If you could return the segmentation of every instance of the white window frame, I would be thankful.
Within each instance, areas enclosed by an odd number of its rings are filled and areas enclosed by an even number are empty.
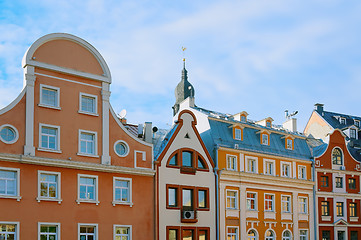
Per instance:
[[[16,129],[13,125],[9,124],[4,124],[0,126],[0,131],[4,128],[12,128],[10,129],[14,130],[15,134],[15,138],[11,141],[7,141],[0,136],[0,139],[3,143],[8,144],[12,144],[16,142],[17,142],[18,138],[19,138],[19,134],[17,128]]]
[[[38,202],[43,201],[56,201],[60,204],[62,202],[61,195],[61,173],[59,172],[54,172],[48,171],[38,170],[38,196],[36,199]],[[57,196],[56,198],[48,197],[41,196],[41,184],[40,180],[41,178],[41,174],[56,175],[57,177],[57,187],[56,192],[57,190]]]
[[[293,144],[294,140],[292,139],[287,138],[286,141],[286,148],[289,150],[293,150]]]
[[[357,129],[353,128],[350,128],[349,130],[350,134],[350,138],[355,139],[357,139]],[[352,130],[354,133],[354,134],[352,137],[351,134]]]
[[[60,235],[61,231],[60,229],[61,225],[60,223],[56,223],[42,222],[38,222],[38,240],[42,239],[41,238],[41,226],[56,226],[57,231],[56,234],[56,240],[60,240],[61,239]]]
[[[264,211],[267,212],[275,212],[275,194],[264,193]],[[269,200],[272,204],[272,210],[266,210],[266,202],[269,202]],[[266,195],[268,195],[272,196],[272,199],[270,200],[266,199]]]
[[[299,229],[300,239],[301,240],[308,240],[308,229]],[[306,235],[301,235],[301,231],[306,231]],[[304,236],[306,238],[301,238]]]
[[[119,140],[115,142],[113,147],[114,151],[115,152],[117,156],[121,157],[125,157],[129,154],[130,150],[129,145],[123,140]],[[116,150],[117,143],[118,144],[124,144],[126,146],[127,150],[125,154],[124,155],[120,155]]]
[[[43,151],[50,152],[59,153],[63,152],[60,150],[60,136],[61,130],[60,126],[52,125],[47,124],[39,123],[39,140],[38,151]],[[49,148],[43,148],[41,144],[42,142],[42,129],[43,127],[48,128],[56,129],[56,147],[55,149]]]
[[[78,174],[77,179],[77,199],[76,201],[78,204],[83,203],[94,203],[97,205],[100,203],[98,199],[98,191],[99,187],[98,182],[98,176],[96,175]],[[94,193],[95,198],[94,200],[92,199],[81,199],[80,196],[80,178],[83,178],[81,177],[86,178],[91,178],[95,179],[95,195]]]
[[[228,155],[226,155],[227,163],[227,170],[234,171],[238,171],[238,160],[237,155],[226,154]],[[235,158],[234,159],[232,164],[234,165],[234,169],[229,166],[229,158],[231,157]]]
[[[293,235],[291,230],[289,229],[285,229],[282,233],[282,237],[281,235],[282,239],[283,240],[292,240],[293,239]],[[286,231],[290,232],[291,236],[289,237],[285,237],[284,234]]]
[[[269,140],[269,135],[265,133],[261,133],[261,144],[263,145],[267,145],[268,146],[270,141]],[[267,142],[266,144],[264,140],[267,140]],[[267,138],[267,139],[263,137],[266,136]]]
[[[355,124],[353,124],[359,128],[361,127],[360,122],[359,120],[354,120],[354,121]]]
[[[78,137],[78,151],[77,155],[81,156],[94,157],[99,157],[98,154],[98,149],[97,132],[91,131],[80,129],[79,128]],[[94,154],[85,153],[81,152],[81,133],[94,135]]]
[[[256,157],[246,156],[245,159],[246,167],[246,171],[250,173],[258,173],[258,158]],[[255,163],[255,168],[254,170],[256,171],[250,171],[250,161],[254,161]]]
[[[98,224],[94,223],[78,223],[78,240],[80,240],[80,227],[93,227],[95,228],[94,235],[95,236],[94,240],[98,240]]]
[[[13,199],[17,199],[17,201],[21,201],[19,200],[23,197],[20,196],[20,169],[18,168],[14,168],[0,167],[0,170],[7,171],[17,172],[16,173],[16,194],[14,195],[10,195],[0,194],[0,198],[6,198]]]
[[[258,196],[257,192],[255,192],[247,191],[246,194],[246,207],[248,211],[257,211],[258,209],[258,199],[257,195]],[[254,209],[248,208],[248,200],[252,201],[253,199],[254,203],[254,207],[255,207]],[[254,198],[250,198],[248,197],[248,193],[253,194],[255,194],[255,197]]]
[[[226,189],[226,209],[229,209],[234,210],[238,209],[238,190],[228,189]],[[233,207],[230,206],[229,208],[227,205],[229,197],[230,198],[235,199],[235,206]],[[228,192],[233,192],[235,193],[235,197],[228,196]]]
[[[290,162],[287,162],[281,161],[281,176],[283,177],[292,178],[292,166]],[[284,172],[284,167],[287,167],[288,165],[288,175],[285,175]]]
[[[298,198],[299,206],[299,213],[302,214],[308,214],[308,198],[306,197],[302,197],[304,196]],[[304,206],[305,212],[303,211],[302,210]],[[304,199],[304,201],[301,201],[301,199]]]
[[[20,231],[19,230],[20,226],[20,222],[14,222],[0,221],[0,225],[15,225],[15,240],[19,240],[20,238],[20,233],[19,235]]]
[[[113,239],[115,240],[117,235],[116,234],[116,228],[119,227],[129,228],[129,240],[132,240],[132,225],[113,225]]]
[[[264,171],[264,175],[268,175],[275,176],[276,172],[276,167],[275,160],[268,159],[264,159],[264,163],[263,167]],[[269,169],[268,168],[267,163],[272,163],[273,168],[273,172],[271,173],[269,173]]]
[[[307,167],[303,165],[299,165],[298,168],[298,178],[301,179],[306,180],[307,178]],[[302,172],[304,172],[304,177],[302,177]]]
[[[342,117],[340,117],[340,124],[345,125],[346,125],[346,118]]]
[[[132,178],[114,177],[113,178],[113,201],[112,203],[114,207],[116,204],[123,205],[129,205],[131,207],[133,206],[132,197]],[[127,181],[129,184],[128,191],[129,197],[129,201],[125,201],[117,200],[115,198],[115,193],[116,187],[115,185],[116,181]]]
[[[235,133],[234,139],[237,140],[242,140],[242,129],[236,128],[235,128],[234,135]]]
[[[98,96],[86,93],[80,92],[79,95],[79,108],[78,113],[90,115],[96,116],[100,116],[98,114]],[[82,110],[82,98],[83,96],[89,98],[93,98],[95,102],[95,107],[94,112],[90,112]]]
[[[292,211],[291,212],[292,208],[292,199],[291,195],[281,195],[281,212],[284,213],[291,213]],[[289,210],[284,210],[283,205],[283,203],[287,203],[288,209]],[[288,197],[288,201],[284,201],[283,197]]]
[[[226,231],[227,238],[227,240],[229,236],[230,237],[235,236],[235,240],[239,240],[239,227],[237,226],[227,226],[227,233]],[[231,228],[236,229],[236,233],[232,234],[234,233],[228,233],[228,229]]]
[[[41,84],[40,85],[40,97],[38,106],[42,107],[51,108],[59,110],[61,110],[60,105],[60,88],[52,86]],[[52,90],[56,91],[57,95],[57,106],[54,106],[46,104],[43,101],[43,91],[42,93],[43,88],[51,89]]]

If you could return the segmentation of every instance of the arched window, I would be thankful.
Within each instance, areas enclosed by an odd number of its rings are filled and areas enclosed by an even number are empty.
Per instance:
[[[282,240],[291,240],[292,239],[291,236],[291,232],[289,230],[285,230],[283,233]]]
[[[274,240],[275,239],[275,235],[273,231],[271,230],[267,230],[265,236],[265,240]]]
[[[338,165],[342,165],[343,163],[343,158],[341,150],[342,149],[336,148],[334,150],[333,148],[332,155],[332,160],[333,164]]]
[[[255,230],[251,230],[249,231],[248,232],[248,240],[257,240],[257,232],[256,234]]]

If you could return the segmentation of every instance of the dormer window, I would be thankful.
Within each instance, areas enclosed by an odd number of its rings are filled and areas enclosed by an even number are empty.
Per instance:
[[[270,127],[269,128],[271,127],[271,122],[269,121],[266,122],[266,127]]]
[[[237,140],[242,140],[242,129],[236,128],[234,128],[234,139]]]
[[[269,138],[268,134],[264,133],[265,134],[261,134],[261,141],[262,145],[269,145]]]
[[[356,129],[351,128],[350,131],[350,138],[356,139]]]
[[[334,150],[333,148],[332,155],[332,163],[335,165],[342,165],[343,163],[343,159],[341,149],[337,148],[335,148]]]
[[[241,122],[246,122],[246,116],[242,115],[241,118]]]
[[[286,148],[289,150],[293,150],[293,140],[291,139],[286,139]]]
[[[340,120],[340,124],[345,125],[346,125],[346,119],[342,117],[341,116],[339,122]]]
[[[354,120],[354,125],[358,127],[359,129],[360,127],[360,121],[358,120]]]

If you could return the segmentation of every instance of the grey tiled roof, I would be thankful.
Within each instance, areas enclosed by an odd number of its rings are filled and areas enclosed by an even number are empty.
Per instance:
[[[351,126],[354,125],[354,119],[357,120],[361,121],[361,117],[354,116],[337,113],[333,112],[323,111],[320,113],[319,114],[335,129],[343,129]],[[346,119],[346,124],[341,124],[340,121],[334,116],[337,116],[342,117]]]

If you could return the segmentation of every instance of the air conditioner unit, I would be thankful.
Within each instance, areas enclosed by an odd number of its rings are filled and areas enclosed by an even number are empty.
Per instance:
[[[183,211],[183,219],[195,219],[195,215],[194,211]]]
[[[345,166],[340,166],[340,170],[345,170]]]

